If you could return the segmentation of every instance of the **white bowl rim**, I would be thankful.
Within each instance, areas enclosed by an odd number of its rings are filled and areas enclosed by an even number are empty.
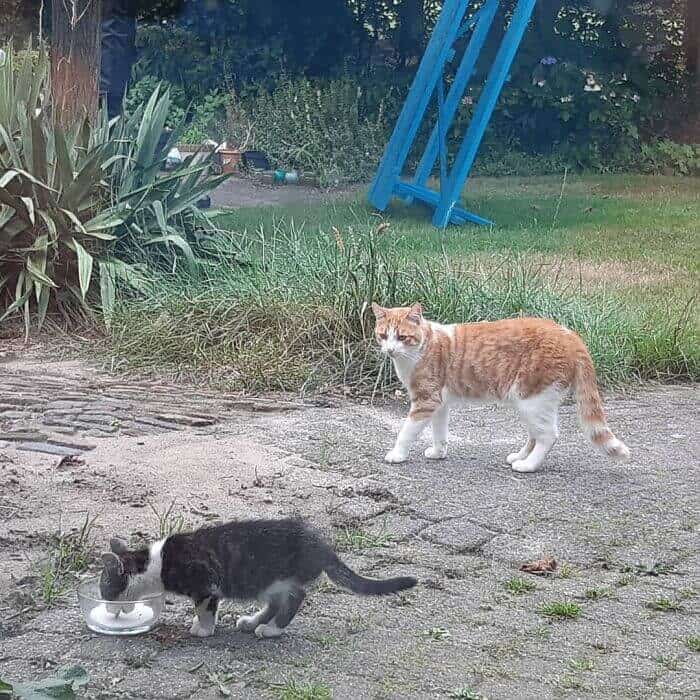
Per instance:
[[[164,598],[165,594],[164,592],[152,594],[135,599],[125,600],[108,600],[86,593],[85,588],[96,585],[99,592],[99,579],[91,579],[81,583],[77,590],[78,597],[91,602],[109,604],[124,604],[147,603]]]

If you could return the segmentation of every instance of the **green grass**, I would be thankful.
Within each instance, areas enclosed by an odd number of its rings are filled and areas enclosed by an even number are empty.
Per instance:
[[[683,660],[676,657],[666,656],[660,656],[655,659],[657,663],[662,666],[666,669],[670,671],[676,671],[680,670]]]
[[[369,549],[381,548],[387,546],[390,540],[390,536],[384,527],[380,532],[372,532],[365,530],[360,527],[348,526],[340,528],[335,537],[335,542],[336,548],[340,551],[355,551]]]
[[[677,601],[671,600],[665,597],[662,597],[645,602],[644,607],[651,610],[662,612],[679,612],[684,609],[682,604]]]
[[[482,700],[483,696],[478,693],[467,686],[454,690],[449,693],[448,697],[454,700]]]
[[[165,538],[171,535],[179,533],[190,528],[184,513],[178,512],[179,508],[177,501],[173,500],[168,507],[161,511],[156,508],[153,504],[149,502],[149,507],[156,519],[160,538]]]
[[[513,577],[504,584],[507,591],[515,595],[521,595],[529,593],[535,590],[536,586],[533,582],[521,577]]]
[[[596,600],[614,598],[615,594],[613,590],[609,588],[594,588],[588,589],[584,592],[584,597],[589,600]]]
[[[288,681],[286,683],[274,686],[273,690],[276,696],[280,700],[332,700],[333,695],[331,690],[325,683],[301,683],[294,681]]]
[[[685,644],[689,650],[695,652],[700,653],[700,637],[696,636],[690,636],[685,639]]]
[[[391,386],[389,367],[377,355],[372,334],[371,301],[392,306],[422,300],[429,317],[446,322],[487,320],[524,315],[548,316],[579,332],[589,346],[603,384],[614,386],[636,381],[700,379],[700,345],[692,307],[698,270],[697,223],[700,218],[700,186],[690,178],[572,178],[562,192],[562,182],[552,178],[485,180],[475,185],[469,206],[499,222],[494,228],[454,227],[442,232],[434,229],[421,209],[396,206],[382,227],[361,198],[305,207],[242,209],[222,216],[219,223],[231,232],[217,241],[204,264],[155,277],[142,298],[123,299],[115,312],[110,346],[115,366],[150,371],[175,378],[195,376],[232,389],[310,391],[344,388],[351,393],[366,393]]]
[[[590,659],[581,658],[583,659],[570,659],[568,663],[569,668],[574,671],[590,671],[594,670],[595,665],[593,661]]]
[[[68,533],[61,532],[52,538],[47,555],[39,570],[38,585],[38,594],[46,607],[51,607],[61,600],[71,587],[77,580],[77,576],[87,570],[93,559],[94,540],[93,531],[97,518],[87,515],[82,525],[78,528]]]
[[[451,634],[449,630],[441,627],[434,627],[423,631],[422,635],[434,641],[445,641],[451,638]]]
[[[568,601],[562,602],[556,601],[542,605],[538,610],[541,615],[555,619],[577,619],[580,615],[582,611],[581,607],[576,603]]]

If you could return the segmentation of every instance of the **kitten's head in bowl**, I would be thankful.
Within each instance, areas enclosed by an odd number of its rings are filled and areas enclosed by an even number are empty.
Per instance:
[[[138,600],[140,596],[149,595],[163,591],[160,579],[160,566],[155,568],[151,550],[147,549],[137,550],[129,550],[128,545],[118,538],[111,538],[110,543],[110,552],[104,553],[101,558],[103,566],[99,584],[100,594],[103,600],[113,601],[130,600]]]

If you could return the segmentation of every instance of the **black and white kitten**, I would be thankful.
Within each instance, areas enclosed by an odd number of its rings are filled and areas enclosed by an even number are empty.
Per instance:
[[[305,597],[304,586],[326,572],[332,581],[356,593],[367,595],[389,594],[413,587],[418,582],[412,577],[400,577],[383,580],[365,578],[355,573],[343,563],[325,540],[300,520],[283,519],[243,521],[199,529],[191,533],[174,534],[142,550],[130,551],[125,543],[115,538],[110,541],[111,552],[101,555],[104,566],[100,582],[101,598],[110,601],[135,600],[142,596],[165,591],[190,597],[195,605],[195,616],[191,629],[193,635],[204,637],[214,634],[220,599],[257,599],[265,606],[253,615],[239,617],[236,626],[238,630],[255,632],[258,637],[278,637],[296,615]]]

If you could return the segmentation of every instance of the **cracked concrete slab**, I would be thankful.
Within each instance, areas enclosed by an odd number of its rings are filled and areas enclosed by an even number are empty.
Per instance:
[[[388,465],[381,462],[405,411],[404,405],[314,405],[289,399],[250,399],[189,388],[118,380],[77,362],[57,363],[39,367],[18,359],[0,367],[0,411],[0,625],[0,677],[24,680],[45,677],[60,665],[81,664],[91,676],[83,695],[89,698],[220,698],[220,683],[236,698],[275,698],[286,683],[323,683],[338,698],[443,698],[461,688],[488,698],[690,697],[700,692],[700,656],[691,640],[698,638],[699,420],[697,387],[669,387],[607,398],[612,426],[634,451],[631,464],[616,466],[592,451],[579,432],[571,406],[562,411],[562,436],[543,473],[514,475],[503,458],[524,440],[519,422],[505,410],[487,407],[457,412],[451,424],[450,456],[439,464],[422,458],[427,435],[408,464]],[[82,623],[71,581],[51,607],[40,595],[42,561],[60,527],[66,532],[95,515],[96,555],[112,535],[135,538],[156,538],[165,511],[181,525],[194,526],[236,518],[303,515],[343,545],[343,558],[359,571],[372,576],[416,574],[420,582],[416,590],[388,599],[361,599],[321,579],[284,638],[261,641],[235,631],[235,618],[252,606],[238,602],[224,604],[216,636],[202,641],[188,636],[191,611],[186,600],[170,599],[158,628],[146,635],[126,640],[93,635]],[[37,432],[49,439],[94,447],[62,463],[62,456],[17,449]],[[560,562],[556,575],[540,578],[519,572],[520,564],[547,554]],[[574,603],[579,611],[568,618],[544,613],[555,603]],[[13,431],[24,439],[5,439]]]

